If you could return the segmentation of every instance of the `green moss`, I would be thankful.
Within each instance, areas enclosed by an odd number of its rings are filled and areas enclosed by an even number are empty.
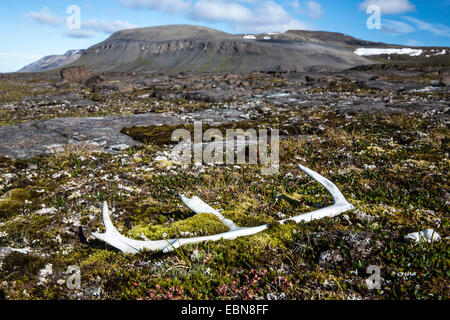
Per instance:
[[[229,231],[229,228],[219,220],[219,218],[212,214],[208,213],[200,213],[181,221],[176,222],[168,226],[160,225],[138,225],[132,228],[128,233],[129,236],[139,238],[142,234],[151,240],[159,240],[165,238],[169,239],[170,238],[194,236],[217,234]],[[190,233],[187,235],[183,235],[180,233]]]
[[[283,224],[277,223],[269,224],[268,230],[247,238],[246,241],[249,241],[251,247],[255,248],[259,248],[262,252],[269,247],[273,249],[282,249],[288,247],[292,244],[294,237],[294,230],[298,229],[298,226],[294,223],[289,223]]]
[[[287,202],[292,205],[296,206],[303,205],[306,199],[307,201],[310,197],[307,195],[297,193],[293,193],[291,194],[283,194],[278,197],[281,200],[283,200]]]
[[[19,188],[17,189],[13,189],[9,191],[0,198],[0,218],[8,218],[18,214],[20,209],[25,205],[25,200],[31,201],[36,198],[37,194],[33,191],[29,189]]]
[[[251,226],[255,226],[270,222],[273,220],[268,216],[263,214],[259,209],[259,203],[255,199],[245,196],[241,196],[238,200],[234,201],[231,205],[223,210],[222,213],[225,217],[230,219],[240,226],[244,227]]]
[[[45,265],[45,260],[37,256],[29,254],[24,254],[17,252],[13,252],[4,258],[2,267],[2,271],[8,274],[16,273],[24,276],[28,277],[36,275],[41,268]]]
[[[113,251],[105,250],[98,250],[93,253],[86,259],[82,262],[82,266],[92,264],[99,261],[102,262],[114,262],[116,258],[117,253]]]
[[[163,145],[176,144],[178,141],[172,141],[171,139],[173,131],[177,129],[186,129],[191,133],[191,137],[193,136],[194,126],[190,124],[184,125],[169,125],[155,126],[137,127],[125,128],[120,132],[128,135],[134,139],[148,144]],[[267,125],[267,122],[263,121],[245,121],[243,122],[229,123],[216,126],[212,126],[204,123],[202,128],[203,132],[211,128],[220,129],[224,138],[226,135],[226,129],[234,129],[238,128],[243,130],[254,129],[258,128],[259,126],[263,127]]]
[[[134,127],[122,129],[121,133],[126,134],[130,136],[134,139],[146,143],[150,143],[158,145],[164,145],[177,143],[171,140],[173,130],[185,128],[186,129],[191,126],[179,125],[172,126],[170,125],[164,125],[162,126]]]

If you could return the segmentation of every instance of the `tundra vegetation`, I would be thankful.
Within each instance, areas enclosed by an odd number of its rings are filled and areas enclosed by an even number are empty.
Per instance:
[[[107,89],[95,90],[79,85],[56,89],[53,75],[0,79],[1,125],[26,121],[69,116],[82,117],[150,112],[182,113],[209,108],[240,108],[250,115],[240,124],[220,124],[218,128],[278,128],[280,132],[280,169],[277,175],[261,176],[259,165],[183,165],[169,159],[171,132],[180,125],[125,128],[123,132],[145,143],[113,155],[81,146],[27,159],[0,158],[0,290],[7,299],[413,299],[448,299],[450,281],[448,241],[450,190],[448,179],[449,166],[448,85],[435,90],[427,89],[428,71],[396,72],[355,70],[349,73],[305,79],[303,75],[270,73],[214,76],[197,75],[163,76],[138,76],[111,75],[110,85],[132,82],[134,89],[126,94]],[[259,234],[230,241],[209,242],[186,246],[169,253],[149,252],[127,255],[91,238],[90,233],[103,230],[100,205],[106,200],[111,208],[113,222],[121,233],[134,238],[162,239],[177,236],[185,237],[222,232],[228,229],[214,215],[193,213],[180,202],[179,194],[196,195],[242,227],[271,223],[270,228]],[[298,169],[299,162],[334,182],[356,209],[336,217],[305,223],[277,224],[277,220],[329,205],[332,200],[326,191]],[[442,236],[439,242],[412,244],[403,240],[407,233],[432,228]],[[366,285],[367,269],[372,264],[381,269],[381,289],[369,290]],[[74,265],[81,268],[81,289],[67,289],[68,267]],[[358,82],[355,78],[366,72],[378,73],[382,86]],[[29,248],[29,253],[12,252],[6,248]],[[385,109],[372,109],[370,103],[384,104]],[[406,87],[404,79],[415,86]]]

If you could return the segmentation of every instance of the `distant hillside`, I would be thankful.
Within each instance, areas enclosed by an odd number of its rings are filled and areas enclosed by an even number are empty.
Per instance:
[[[69,50],[63,55],[52,55],[42,58],[37,61],[26,66],[19,70],[18,72],[40,72],[54,69],[62,67],[71,63],[75,61],[81,57],[83,50]]]

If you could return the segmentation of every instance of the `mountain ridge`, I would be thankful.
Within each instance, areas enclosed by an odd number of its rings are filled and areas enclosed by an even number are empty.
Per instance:
[[[231,34],[210,28],[186,25],[171,25],[154,27],[123,30],[115,33],[105,40],[85,50],[81,58],[70,65],[86,65],[90,70],[103,72],[107,71],[166,72],[173,73],[189,71],[218,72],[284,71],[286,70],[307,71],[314,68],[321,68],[341,70],[359,65],[372,63],[369,59],[357,56],[343,44],[331,43],[318,39],[313,41],[295,33],[271,33],[254,35],[238,34]]]
[[[205,72],[237,72],[266,71],[305,71],[325,69],[329,71],[336,71],[374,63],[373,59],[355,54],[354,50],[359,47],[370,48],[384,47],[397,48],[401,46],[361,40],[338,32],[295,30],[289,30],[283,33],[233,34],[207,27],[190,25],[168,25],[162,26],[128,29],[115,32],[105,40],[84,50],[78,50],[76,59],[67,54],[60,56],[51,56],[45,57],[23,68],[18,72],[29,72],[44,71],[69,66],[77,66],[84,65],[94,72],[160,72],[173,73],[194,71]]]
[[[16,72],[24,73],[27,72],[27,73],[34,72],[39,72],[56,69],[67,65],[77,60],[81,57],[83,50],[68,50],[67,52],[61,55],[52,55],[46,56],[32,63],[25,66]]]

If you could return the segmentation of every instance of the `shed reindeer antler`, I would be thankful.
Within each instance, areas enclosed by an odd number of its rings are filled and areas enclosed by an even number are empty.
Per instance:
[[[186,206],[196,213],[211,213],[218,217],[220,221],[231,229],[227,232],[213,235],[189,238],[183,238],[166,240],[146,241],[136,240],[128,238],[119,233],[112,223],[107,203],[103,203],[103,220],[105,227],[105,233],[93,233],[93,236],[126,253],[137,253],[144,249],[152,251],[159,251],[168,252],[174,250],[183,245],[198,243],[208,241],[215,241],[223,239],[228,240],[233,240],[239,237],[253,235],[263,231],[268,228],[268,224],[254,227],[237,227],[232,220],[226,218],[219,212],[207,204],[197,197],[188,198],[181,194],[181,199]],[[345,198],[336,185],[321,175],[314,171],[299,164],[300,169],[322,185],[332,196],[334,201],[333,205],[279,221],[278,222],[282,224],[290,220],[297,222],[307,222],[328,217],[333,217],[354,208]]]

